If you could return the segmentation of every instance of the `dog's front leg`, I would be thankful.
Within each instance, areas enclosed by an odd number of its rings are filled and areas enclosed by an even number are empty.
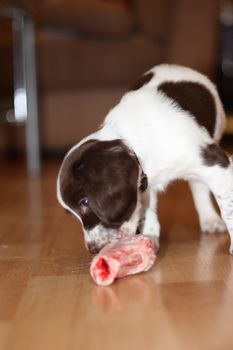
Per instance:
[[[149,191],[149,189],[143,194],[142,203],[142,222],[141,233],[149,237],[154,242],[157,247],[159,247],[160,226],[157,215],[157,192],[151,189]]]

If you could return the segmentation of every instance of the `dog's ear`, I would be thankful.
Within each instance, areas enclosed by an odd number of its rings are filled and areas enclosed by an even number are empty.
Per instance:
[[[95,213],[104,225],[111,227],[119,227],[123,222],[128,220],[136,207],[137,201],[138,173],[139,175],[138,163],[135,157],[121,140],[116,140],[112,141],[96,141],[92,148],[91,146],[78,163],[74,164],[73,171],[77,177],[81,180],[86,192],[91,210]]]

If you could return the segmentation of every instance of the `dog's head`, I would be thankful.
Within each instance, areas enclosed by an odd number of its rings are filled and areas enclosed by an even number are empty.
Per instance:
[[[106,141],[90,140],[77,147],[72,149],[65,158],[63,162],[58,176],[57,187],[58,198],[62,206],[74,214],[81,222],[83,226],[86,247],[92,252],[97,252],[107,243],[115,240],[119,229],[126,229],[134,232],[129,233],[135,234],[139,219],[139,214],[140,204],[138,199],[138,195],[140,184],[140,171],[138,162],[136,157],[121,140]]]

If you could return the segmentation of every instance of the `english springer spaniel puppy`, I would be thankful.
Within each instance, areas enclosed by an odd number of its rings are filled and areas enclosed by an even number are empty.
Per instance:
[[[224,129],[225,119],[224,111],[215,87],[207,77],[191,69],[179,66],[163,64],[155,67],[144,74],[121,99],[121,100],[108,114],[99,130],[82,140],[67,153],[60,169],[57,182],[57,194],[60,204],[82,222],[86,247],[92,252],[97,252],[107,243],[115,240],[119,229],[135,236],[139,223],[141,232],[150,237],[157,245],[160,233],[160,227],[156,213],[156,195],[158,191],[163,191],[170,181],[183,178],[189,182],[200,223],[201,230],[207,232],[226,231],[226,225],[230,236],[230,253],[233,254],[233,165],[231,160],[218,145]],[[222,220],[215,210],[211,201],[210,191],[213,193],[220,208]]]

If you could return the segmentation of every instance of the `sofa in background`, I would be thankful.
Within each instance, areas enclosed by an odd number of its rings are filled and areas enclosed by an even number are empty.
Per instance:
[[[36,30],[37,68],[39,104],[40,134],[41,146],[43,150],[51,153],[63,151],[92,131],[94,131],[112,106],[117,103],[122,95],[137,77],[152,66],[163,62],[187,65],[213,77],[215,69],[217,56],[218,3],[214,0],[80,0],[42,0],[38,1],[22,0],[5,0],[5,6],[16,6],[25,10],[27,14],[33,18]],[[3,79],[0,83],[0,91],[7,89],[8,82]],[[0,129],[1,142],[0,147],[4,149],[4,135]],[[7,55],[0,58],[7,68]],[[18,136],[20,144],[24,137]],[[23,132],[19,127],[18,134]]]

